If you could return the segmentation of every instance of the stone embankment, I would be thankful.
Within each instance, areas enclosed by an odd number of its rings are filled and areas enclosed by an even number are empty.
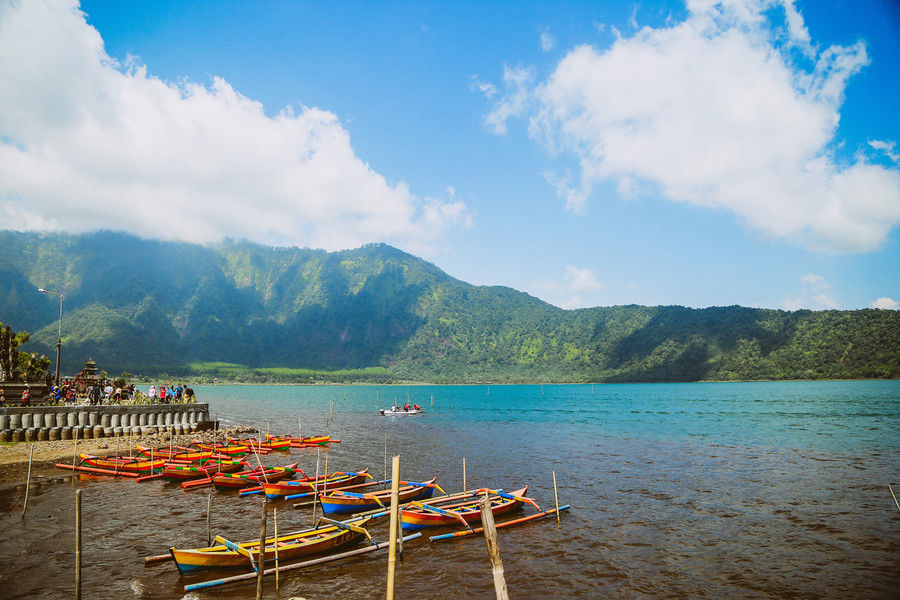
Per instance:
[[[80,440],[127,435],[146,435],[161,430],[169,431],[175,434],[190,433],[204,428],[209,421],[208,404],[191,403],[187,404],[159,404],[155,405],[45,406],[7,407],[0,408],[0,442],[39,442],[76,439]]]

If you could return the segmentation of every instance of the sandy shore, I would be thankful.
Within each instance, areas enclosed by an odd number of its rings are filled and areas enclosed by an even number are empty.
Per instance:
[[[31,447],[34,446],[33,467],[51,467],[58,462],[71,462],[76,448],[74,440],[60,441],[46,441],[30,443],[0,444],[0,482],[19,478],[28,464]],[[170,435],[164,432],[139,436],[77,440],[77,452],[102,456],[117,453],[128,453],[129,447],[133,448],[138,445],[156,447],[170,445]],[[214,434],[222,440],[223,430],[216,432],[208,431],[173,436],[171,443],[176,446],[186,446],[195,440],[212,441]],[[230,435],[256,432],[254,428],[234,428],[223,431]]]

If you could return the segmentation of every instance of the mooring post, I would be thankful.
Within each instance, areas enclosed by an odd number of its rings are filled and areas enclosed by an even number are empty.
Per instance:
[[[26,485],[25,494],[21,518],[24,519],[25,514],[28,500],[30,484],[30,476],[33,456],[34,444],[32,443],[30,447],[29,458],[26,480]]]
[[[555,471],[555,470],[551,472],[553,476],[554,494],[556,507],[556,511],[557,523],[558,529],[561,525],[560,523],[559,504]]]
[[[481,504],[481,516],[488,553],[491,562],[496,598],[498,600],[508,600],[508,595],[497,537],[497,532],[491,508],[491,503],[489,495],[485,491],[485,496]]]
[[[320,492],[319,485],[320,450],[317,446],[316,476],[313,485],[313,502],[312,525],[315,526],[316,515],[317,509],[316,502],[320,493],[327,491],[327,472],[322,483],[323,486]]]
[[[82,545],[81,532],[81,517],[82,489],[77,489],[76,494],[75,521],[75,554],[76,558],[75,571],[75,599],[80,600],[81,596],[81,549]]]
[[[212,547],[211,524],[211,498],[212,494],[210,491],[208,495],[207,511],[206,518],[208,541],[208,547]]]
[[[277,511],[277,507],[273,509],[274,533],[275,545],[275,553],[274,557],[275,563],[275,572],[276,590],[279,589],[279,567],[278,544],[278,532]]]
[[[466,461],[465,457],[463,457],[462,462],[462,476],[463,484],[462,491],[466,492],[465,491],[469,488],[467,488],[466,465]]]
[[[263,594],[263,580],[265,568],[265,550],[266,532],[267,510],[267,498],[264,493],[261,504],[262,508],[261,531],[259,546],[259,554],[257,564],[258,569],[256,597],[257,600],[262,600]]]
[[[399,489],[400,467],[400,455],[392,457],[391,501],[389,535],[389,552],[387,582],[387,600],[394,600],[396,559],[397,553],[397,536],[399,516]]]

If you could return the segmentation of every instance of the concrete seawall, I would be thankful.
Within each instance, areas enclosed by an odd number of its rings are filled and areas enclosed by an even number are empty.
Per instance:
[[[77,433],[78,440],[134,434],[145,434],[160,430],[172,430],[176,435],[197,431],[198,423],[209,421],[208,404],[193,403],[189,404],[173,404],[121,406],[37,406],[0,408],[0,442],[17,442],[48,441],[73,439]]]

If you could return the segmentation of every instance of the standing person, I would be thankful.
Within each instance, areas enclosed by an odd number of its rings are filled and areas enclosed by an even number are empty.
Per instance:
[[[159,395],[160,403],[165,404],[167,403],[167,396],[168,398],[167,390],[165,386],[166,385],[161,385],[159,391]]]
[[[0,405],[1,405],[5,404],[6,400],[5,396],[5,392],[2,386],[0,386]]]
[[[30,401],[30,388],[27,382],[21,396],[22,406],[28,406]]]
[[[154,400],[155,400],[157,396],[157,392],[155,384],[151,384],[149,388],[148,395],[149,398],[152,404]]]

